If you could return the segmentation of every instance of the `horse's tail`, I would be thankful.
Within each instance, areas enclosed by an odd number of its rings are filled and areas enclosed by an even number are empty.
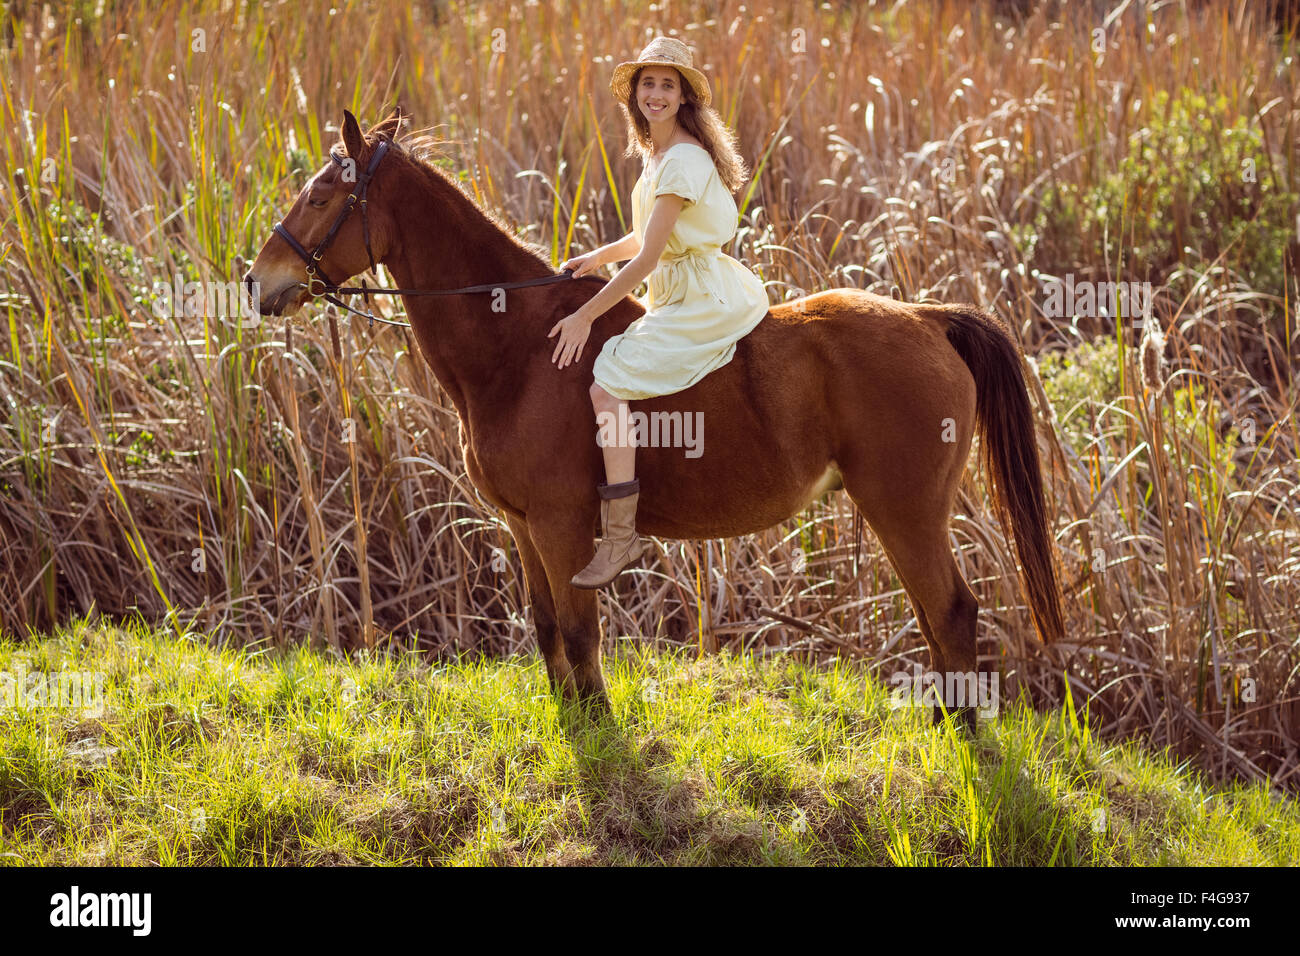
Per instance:
[[[1020,349],[997,318],[973,306],[944,306],[948,326],[946,336],[974,376],[977,392],[976,412],[984,469],[989,478],[995,508],[1004,527],[1012,532],[1033,619],[1040,637],[1046,644],[1061,638],[1064,632],[1056,562],[1048,530],[1033,415],[1022,369]]]

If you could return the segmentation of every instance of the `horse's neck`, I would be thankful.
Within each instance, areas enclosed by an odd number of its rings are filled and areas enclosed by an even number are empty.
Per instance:
[[[424,183],[411,172],[411,186],[393,199],[393,219],[397,233],[394,249],[383,261],[400,288],[449,289],[494,282],[506,282],[551,274],[548,268],[509,238],[451,183]],[[472,399],[498,377],[503,366],[514,366],[513,352],[530,346],[514,335],[502,334],[502,327],[511,323],[510,312],[494,313],[492,293],[473,293],[464,295],[406,297],[405,303],[415,335],[437,378],[465,419]]]

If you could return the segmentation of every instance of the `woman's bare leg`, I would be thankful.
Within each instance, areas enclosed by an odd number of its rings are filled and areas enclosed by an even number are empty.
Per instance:
[[[606,585],[644,553],[644,545],[636,533],[635,516],[640,484],[635,479],[635,431],[628,419],[626,403],[593,383],[590,391],[599,431],[597,437],[605,461],[606,481],[599,489],[601,525],[601,537],[590,563],[571,578],[571,585],[581,589],[594,589]]]
[[[607,422],[605,433],[615,435],[615,442],[605,444],[602,448],[606,472],[607,485],[631,481],[635,476],[635,446],[632,440],[632,426],[629,418],[626,401],[611,395],[597,384],[593,384],[590,391],[598,427]]]

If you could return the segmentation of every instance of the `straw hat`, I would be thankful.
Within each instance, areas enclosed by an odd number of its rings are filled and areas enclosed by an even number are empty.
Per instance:
[[[639,68],[646,66],[662,66],[675,68],[690,83],[702,105],[709,105],[711,101],[711,92],[706,76],[692,65],[692,55],[689,48],[681,41],[674,38],[660,36],[652,40],[640,53],[636,60],[621,63],[615,68],[610,84],[610,90],[620,102],[626,102],[631,78]]]

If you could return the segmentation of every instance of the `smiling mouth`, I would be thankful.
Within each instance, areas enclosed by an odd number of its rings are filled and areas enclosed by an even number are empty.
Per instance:
[[[662,112],[667,107],[662,105],[657,107],[647,104],[647,109],[652,112]]]

